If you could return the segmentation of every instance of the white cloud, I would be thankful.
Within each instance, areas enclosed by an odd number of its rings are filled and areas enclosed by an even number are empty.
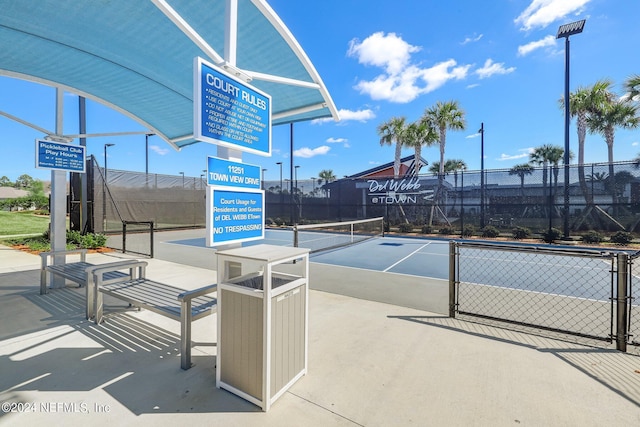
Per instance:
[[[525,44],[518,47],[518,56],[524,56],[528,54],[537,49],[548,47],[556,45],[556,37],[552,35],[548,35],[542,39]]]
[[[521,26],[521,30],[526,31],[536,28],[544,28],[554,22],[571,14],[579,14],[590,0],[532,0],[531,4],[513,21],[517,24]]]
[[[640,142],[634,141],[636,142],[632,142],[631,145],[635,147],[636,146],[640,145]]]
[[[460,43],[463,45],[473,42],[476,42],[480,40],[483,36],[483,34],[480,34],[480,35],[472,37],[466,37],[464,41]]]
[[[331,137],[326,140],[327,143],[346,143],[348,140],[345,138],[335,138]]]
[[[465,137],[466,139],[470,139],[479,137],[481,135],[478,131],[478,133],[472,134]]]
[[[340,118],[340,123],[347,121],[354,121],[365,122],[376,117],[375,113],[371,109],[359,110],[355,111],[343,109],[341,109],[338,111]],[[322,124],[336,121],[332,118],[328,117],[328,118],[315,119],[310,122],[313,124]]]
[[[470,84],[465,87],[468,89],[470,89],[480,86],[479,84],[475,83],[474,84]]]
[[[357,57],[359,63],[366,65],[371,65],[381,67],[389,74],[396,74],[402,71],[409,62],[411,54],[420,50],[420,47],[410,45],[394,33],[390,33],[386,35],[382,32],[376,32],[361,42],[357,39],[352,39],[349,43],[348,56]]]
[[[313,149],[306,147],[298,149],[293,152],[294,157],[309,158],[313,157],[317,155],[323,155],[327,154],[330,150],[329,146],[324,145]]]
[[[513,72],[517,68],[513,67],[505,68],[503,63],[494,63],[492,59],[487,59],[484,64],[482,68],[477,69],[475,72],[479,77],[481,79],[487,78],[492,76],[496,74],[508,74]]]
[[[470,65],[464,65],[458,66],[456,61],[452,59],[438,63],[429,68],[424,68],[411,64],[411,54],[420,50],[420,48],[407,43],[394,33],[390,33],[386,35],[381,31],[370,36],[361,42],[357,39],[351,40],[347,54],[352,57],[356,57],[361,64],[377,66],[383,69],[383,73],[371,80],[361,80],[353,87],[363,94],[369,95],[373,100],[386,100],[391,102],[404,103],[410,102],[419,96],[433,91],[453,79],[462,79],[466,77]]]
[[[533,153],[533,149],[534,148],[530,147],[528,148],[516,150],[521,153],[513,155],[508,155],[503,153],[495,160],[501,161],[512,160],[524,158],[527,158],[532,151]]]
[[[166,148],[163,148],[159,146],[155,145],[151,145],[149,146],[150,150],[151,150],[160,155],[164,155],[168,154],[170,150]]]

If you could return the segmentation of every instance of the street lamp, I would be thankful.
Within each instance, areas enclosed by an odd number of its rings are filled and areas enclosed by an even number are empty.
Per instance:
[[[150,133],[146,134],[145,135],[145,148],[146,146],[145,154],[146,152],[145,161],[145,173],[148,174],[149,164],[149,137],[154,135],[156,134]]]
[[[180,172],[178,173],[182,175],[182,186],[184,189],[184,172]]]
[[[481,212],[480,225],[481,228],[484,228],[485,224],[485,217],[484,194],[485,185],[484,170],[484,124],[482,121],[479,132],[481,135],[481,172],[480,195],[480,208]]]
[[[581,33],[587,20],[578,21],[563,25],[559,27],[556,39],[565,38],[565,73],[564,110],[565,119],[564,140],[565,144],[564,151],[564,213],[563,236],[567,240],[569,236],[569,183],[570,139],[569,135],[570,117],[570,96],[569,92],[570,60],[570,47],[569,36]]]

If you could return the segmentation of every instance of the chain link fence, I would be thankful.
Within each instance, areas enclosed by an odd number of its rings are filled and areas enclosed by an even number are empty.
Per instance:
[[[635,253],[631,258],[626,252],[613,252],[579,249],[570,250],[539,246],[520,246],[462,241],[450,243],[450,316],[527,332],[560,337],[572,336],[579,342],[593,345],[615,342],[618,349],[626,352],[627,344],[632,344],[634,353],[640,349],[635,333],[638,329],[637,320],[631,315],[637,312],[638,306],[634,304],[632,282]]]
[[[636,232],[640,223],[640,170],[633,161],[610,164],[571,165],[566,186],[563,167],[553,165],[484,171],[484,175],[479,171],[459,171],[447,173],[439,179],[438,175],[428,174],[398,178],[379,176],[359,179],[345,178],[329,182],[321,179],[285,181],[267,181],[263,183],[267,196],[267,215],[275,222],[288,224],[327,221],[339,221],[384,216],[392,227],[407,224],[415,231],[447,231],[441,234],[464,234],[465,227],[471,233],[480,234],[485,227],[493,227],[500,232],[509,233],[516,227],[526,228],[535,235],[553,228],[574,235],[594,231],[609,235],[619,231]]]

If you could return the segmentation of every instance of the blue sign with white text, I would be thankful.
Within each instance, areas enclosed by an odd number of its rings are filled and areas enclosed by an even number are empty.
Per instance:
[[[260,167],[258,166],[235,162],[210,156],[207,158],[207,181],[208,185],[213,185],[239,187],[247,188],[260,189],[261,185],[260,172]]]
[[[85,173],[85,147],[83,146],[59,143],[43,140],[36,140],[36,168],[62,170],[72,172]]]
[[[242,242],[264,238],[264,192],[260,190],[243,190],[223,189],[210,186],[207,192],[207,219],[207,246],[211,246],[224,243]]]
[[[194,137],[199,140],[216,144],[239,150],[267,156],[271,156],[271,97],[213,65],[206,62],[200,58],[196,58],[194,105]]]

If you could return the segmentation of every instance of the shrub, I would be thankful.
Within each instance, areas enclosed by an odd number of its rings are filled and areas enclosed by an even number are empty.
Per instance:
[[[475,227],[472,225],[468,224],[463,227],[462,234],[463,237],[469,237],[473,235],[475,231]]]
[[[433,233],[433,227],[430,225],[423,225],[421,229],[421,233],[424,234],[429,234]]]
[[[520,226],[513,228],[512,233],[514,239],[518,240],[530,237],[531,233],[530,229],[526,228],[528,227],[523,227]]]
[[[90,249],[94,249],[102,247],[106,244],[106,240],[107,240],[105,235],[99,234],[90,233],[83,236],[80,245],[85,248]]]
[[[632,239],[632,237],[631,233],[624,231],[619,231],[615,233],[610,237],[611,242],[612,242],[619,245],[625,245],[631,243]]]
[[[581,240],[586,243],[598,244],[602,242],[604,238],[602,234],[596,231],[592,230],[591,230],[584,234],[581,238]]]
[[[500,233],[498,229],[496,227],[492,226],[488,225],[490,226],[485,226],[482,230],[482,237],[494,238],[498,237]]]
[[[559,239],[562,235],[562,233],[559,229],[555,228],[553,228],[545,230],[541,233],[543,237],[543,241],[547,243],[552,243]]]
[[[444,226],[439,229],[439,234],[444,235],[450,235],[454,234],[454,231],[452,227],[450,226]]]
[[[399,224],[398,228],[401,233],[409,233],[413,231],[413,225],[408,223],[403,223]]]

